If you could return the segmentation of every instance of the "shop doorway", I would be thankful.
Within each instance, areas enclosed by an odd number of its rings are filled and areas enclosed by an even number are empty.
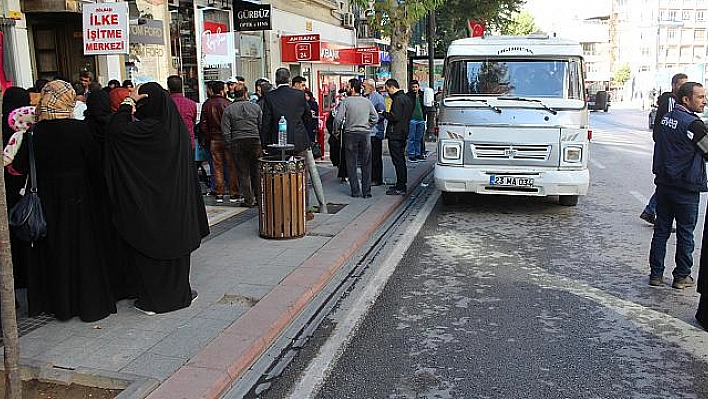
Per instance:
[[[32,37],[35,63],[36,78],[52,79],[58,76],[74,81],[78,81],[79,73],[84,69],[96,74],[95,61],[95,56],[84,56],[83,51],[82,28],[81,14],[75,13],[31,13],[26,16]]]

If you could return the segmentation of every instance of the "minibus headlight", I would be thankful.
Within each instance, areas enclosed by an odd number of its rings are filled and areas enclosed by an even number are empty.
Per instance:
[[[582,162],[582,147],[574,146],[569,146],[564,148],[563,157],[563,161],[567,163],[578,163]]]
[[[441,144],[441,150],[440,159],[441,163],[450,163],[461,164],[463,156],[462,153],[462,149],[463,147],[462,142],[454,141],[442,141]]]

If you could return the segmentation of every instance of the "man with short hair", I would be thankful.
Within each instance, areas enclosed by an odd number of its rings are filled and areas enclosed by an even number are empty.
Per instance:
[[[672,111],[674,106],[678,100],[676,94],[682,85],[688,80],[688,76],[683,73],[678,73],[673,76],[671,81],[672,91],[663,93],[661,95],[657,101],[658,108],[655,116],[655,120],[653,126],[653,139],[661,130],[661,121],[664,115]],[[656,212],[656,194],[652,194],[651,198],[641,214],[640,213],[640,218],[651,224],[655,224]]]
[[[379,115],[371,102],[362,96],[362,89],[361,82],[356,78],[351,78],[348,83],[348,97],[341,102],[335,117],[335,129],[339,129],[343,125],[342,139],[345,150],[346,165],[352,197],[358,197],[371,198],[371,143],[370,138],[372,129],[378,121]],[[361,165],[362,178],[360,187],[357,171],[357,164]]]
[[[172,75],[167,78],[167,85],[170,93],[170,97],[175,104],[180,115],[186,126],[190,136],[192,148],[195,148],[195,137],[194,128],[197,118],[197,103],[187,98],[182,94],[183,86],[183,82],[181,77],[176,75]]]
[[[203,139],[210,150],[214,168],[213,175],[215,179],[216,199],[216,203],[223,203],[225,192],[225,169],[228,168],[229,180],[229,192],[230,202],[234,203],[238,202],[239,182],[231,153],[227,148],[221,128],[221,122],[225,108],[231,103],[225,97],[225,91],[224,82],[220,81],[211,81],[206,84],[211,97],[202,105],[201,120],[200,126]]]
[[[664,261],[667,241],[671,233],[672,222],[676,221],[676,244],[675,267],[673,271],[673,288],[681,289],[696,285],[690,273],[693,263],[694,239],[694,230],[698,218],[700,193],[708,191],[705,162],[708,157],[708,129],[696,113],[702,112],[706,104],[705,90],[701,84],[694,82],[687,82],[682,85],[676,94],[677,103],[661,120],[661,128],[655,136],[655,140],[652,171],[655,175],[657,211],[652,240],[649,260],[651,272],[649,282],[651,286],[663,286]]]
[[[413,109],[413,104],[411,101],[400,88],[398,81],[394,79],[388,79],[385,84],[388,93],[392,101],[390,111],[384,112],[384,116],[387,120],[389,124],[386,135],[388,139],[388,144],[390,156],[396,172],[396,184],[385,193],[388,195],[405,195],[407,191],[407,173],[405,157],[405,149],[408,136],[409,124]]]
[[[82,70],[80,73],[79,77],[79,81],[83,87],[83,89],[82,93],[87,94],[89,91],[89,86],[94,80],[94,74],[91,72],[87,70]]]
[[[306,78],[305,78],[301,76],[295,76],[292,80],[291,85],[292,83],[292,88],[304,91],[306,88]]]
[[[235,75],[228,79],[226,83],[226,87],[227,89],[226,93],[225,98],[232,102],[236,100],[237,96],[236,91],[240,90],[245,84],[245,79],[243,76]]]
[[[426,117],[426,109],[423,100],[423,94],[420,90],[420,86],[417,80],[410,81],[410,89],[407,94],[413,104],[413,108],[409,124],[408,148],[408,160],[411,162],[418,162],[424,159],[424,137],[426,126],[425,115]]]
[[[382,114],[386,110],[385,101],[382,95],[376,91],[376,82],[372,79],[367,79],[364,83],[365,96],[372,104],[379,115],[379,119],[377,123],[373,128],[371,132],[371,151],[372,155],[371,176],[371,186],[377,186],[383,184],[382,142],[385,134],[385,119]]]

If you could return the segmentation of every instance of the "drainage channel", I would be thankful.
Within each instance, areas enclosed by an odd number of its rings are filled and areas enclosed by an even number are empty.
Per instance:
[[[431,191],[435,189],[431,183],[433,173],[429,173],[402,207],[393,214],[363,248],[340,271],[327,286],[294,321],[275,342],[233,386],[228,392],[223,395],[221,399],[235,399],[240,398],[255,399],[269,389],[274,381],[280,376],[297,354],[301,351],[327,316],[331,314],[350,293],[379,254],[394,236],[393,234],[425,201]]]

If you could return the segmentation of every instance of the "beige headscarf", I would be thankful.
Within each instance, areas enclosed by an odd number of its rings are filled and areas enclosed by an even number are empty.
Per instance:
[[[72,118],[76,100],[76,94],[72,86],[67,82],[59,80],[48,82],[42,89],[42,96],[36,109],[36,123],[44,120],[67,119]]]

